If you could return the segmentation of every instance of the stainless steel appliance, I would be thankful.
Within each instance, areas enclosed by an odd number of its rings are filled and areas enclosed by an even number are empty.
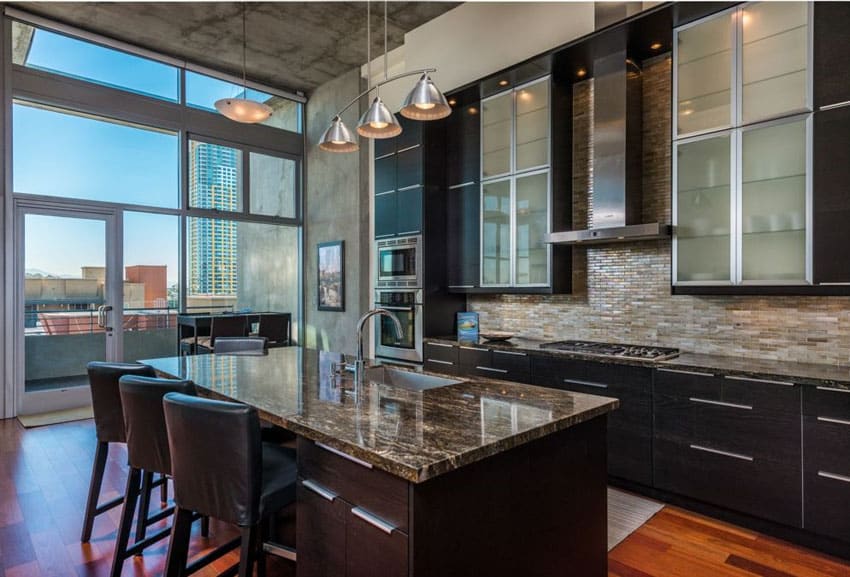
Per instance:
[[[401,323],[402,331],[402,339],[397,339],[396,332],[391,319],[381,316],[376,319],[375,330],[375,353],[377,357],[381,357],[416,362],[423,362],[423,315],[422,290],[376,290],[375,306],[391,311]]]
[[[422,251],[422,235],[380,240],[375,242],[377,261],[377,288],[422,288],[422,268],[423,264]]]
[[[613,356],[622,358],[652,360],[665,360],[678,356],[679,350],[675,348],[595,342],[591,341],[565,340],[541,344],[539,348],[546,348],[594,356]]]

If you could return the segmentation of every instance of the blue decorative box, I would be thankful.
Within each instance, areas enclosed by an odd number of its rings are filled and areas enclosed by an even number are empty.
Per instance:
[[[457,337],[459,341],[477,341],[479,337],[479,315],[475,312],[457,312]]]

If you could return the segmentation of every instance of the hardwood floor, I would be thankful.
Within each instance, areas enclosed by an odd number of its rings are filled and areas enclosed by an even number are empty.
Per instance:
[[[78,542],[95,443],[93,424],[90,420],[25,430],[15,419],[0,420],[0,577],[91,577],[108,575],[120,507],[96,518],[92,542],[84,545]],[[850,576],[850,566],[828,557],[746,530],[671,507],[664,509],[609,553],[609,577],[822,577]],[[125,564],[123,575],[138,577],[161,575],[167,548],[166,540]],[[113,448],[108,462],[102,499],[107,499],[122,492],[126,474],[126,453]],[[201,539],[198,526],[194,528],[191,554],[195,555],[235,536],[233,527],[212,520],[209,540]],[[293,573],[291,563],[271,558],[268,577],[289,577]],[[236,561],[235,554],[229,554],[197,575],[215,576]]]

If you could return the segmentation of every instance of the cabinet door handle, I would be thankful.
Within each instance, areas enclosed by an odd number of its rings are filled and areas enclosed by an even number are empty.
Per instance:
[[[403,231],[398,233],[399,236],[401,236],[413,234],[417,234],[421,231],[417,230],[411,230],[409,231]]]
[[[844,389],[825,386],[817,386],[816,389],[826,391],[833,392],[846,393],[850,393],[850,389]]]
[[[422,186],[421,184],[413,184],[397,189],[398,192],[400,192],[413,189]]]
[[[375,193],[375,197],[380,196],[391,194],[395,192],[395,190],[387,190],[389,191],[384,191]]]
[[[710,448],[698,445],[692,444],[688,446],[694,450],[715,454],[749,462],[753,462],[754,458],[750,456]]]
[[[432,342],[427,342],[426,345],[431,346],[447,348],[452,348],[455,346],[454,345],[446,343]]]
[[[450,289],[468,289],[475,288],[475,285],[448,285],[449,290]]]
[[[396,528],[395,526],[374,515],[361,507],[353,507],[351,510],[352,514],[369,524],[377,528],[390,536]]]
[[[792,387],[797,385],[793,382],[767,379],[744,377],[728,375],[724,376],[725,379],[748,382],[773,384]]]
[[[439,364],[446,365],[454,365],[454,363],[452,362],[442,360],[432,359],[428,358],[427,360],[426,358],[426,362]]]
[[[712,373],[675,369],[661,368],[656,369],[663,372],[680,374],[696,376],[711,377],[716,376]]]
[[[818,476],[847,483],[850,483],[850,477],[833,473],[828,472],[819,470],[817,474]]]
[[[375,238],[378,239],[387,238],[395,236],[395,234],[393,233],[390,233],[386,234],[376,235]]]
[[[325,488],[311,480],[306,479],[302,481],[302,486],[307,489],[325,499],[330,502],[334,502],[338,495],[330,490]]]
[[[399,150],[397,150],[396,154],[400,153],[420,147],[420,144],[416,144],[409,146]]]
[[[339,450],[319,442],[315,442],[315,445],[340,457],[348,460],[357,464],[365,467],[369,469],[373,468],[372,464],[369,463],[347,454]]]
[[[509,351],[501,351],[503,350],[494,349],[492,353],[496,354],[508,355],[525,357],[528,355],[526,353]]]
[[[490,349],[467,346],[461,346],[458,348],[462,349],[476,351],[484,352],[488,352],[489,350]]]
[[[850,420],[846,420],[834,418],[818,416],[817,421],[850,426]]]
[[[738,404],[699,398],[695,397],[690,397],[689,399],[691,402],[731,408],[746,410],[751,410],[754,408],[749,405]]]
[[[479,370],[493,372],[501,374],[505,374],[508,373],[508,370],[494,368],[482,366],[476,366],[475,368]]]
[[[824,111],[839,108],[850,106],[850,100],[846,100],[848,101],[844,101],[818,107],[820,111]]]
[[[563,383],[572,384],[597,388],[603,389],[607,389],[608,385],[606,384],[574,379],[563,379]]]
[[[448,189],[451,190],[460,188],[476,184],[476,181],[470,181],[459,184],[457,184],[449,186]]]

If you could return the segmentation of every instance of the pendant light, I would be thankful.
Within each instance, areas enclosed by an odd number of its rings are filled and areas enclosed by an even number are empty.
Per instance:
[[[395,137],[403,131],[395,116],[380,98],[379,84],[376,88],[376,96],[368,110],[361,117],[357,129],[358,134],[365,137],[380,139]],[[388,23],[387,12],[387,0],[384,1],[384,81],[388,79],[387,50]],[[369,3],[367,0],[367,74],[371,83],[371,36],[369,31],[370,17]]]
[[[221,114],[234,121],[242,123],[258,123],[267,120],[272,114],[273,110],[266,104],[246,98],[226,98],[215,101],[214,106]],[[242,67],[243,77],[243,95],[247,98],[246,63],[247,44],[246,23],[246,4],[243,0],[242,7],[242,29],[243,51]]]
[[[341,119],[341,115],[364,96],[375,90],[376,95],[370,107],[360,118],[356,132],[366,138],[391,138],[401,133],[402,129],[397,119],[380,97],[379,91],[380,87],[396,80],[414,75],[422,75],[405,101],[400,113],[407,118],[424,121],[441,119],[450,115],[452,111],[444,96],[436,87],[430,77],[430,73],[436,72],[435,68],[419,69],[388,77],[388,33],[387,0],[384,5],[384,79],[372,85],[371,58],[370,4],[367,0],[367,65],[368,87],[345,105],[332,119],[330,127],[325,131],[319,144],[320,149],[330,152],[346,152],[357,151],[359,147],[351,132]]]

